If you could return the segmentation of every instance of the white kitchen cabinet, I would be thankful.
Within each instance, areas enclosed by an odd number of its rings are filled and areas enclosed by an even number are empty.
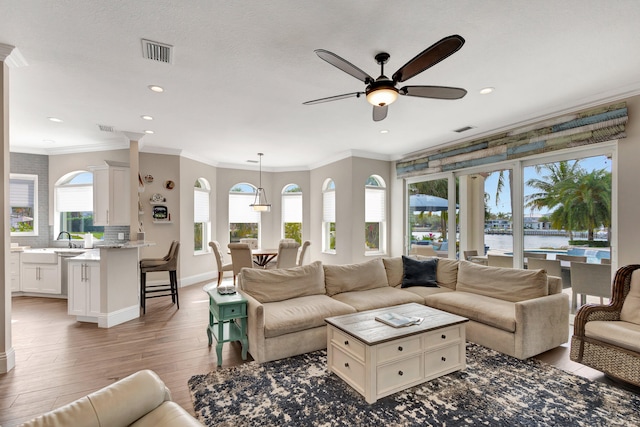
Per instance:
[[[94,206],[93,217],[93,225],[109,226],[130,225],[130,201],[129,192],[130,184],[129,167],[121,166],[99,166],[90,168],[93,172],[93,202]]]
[[[50,263],[38,263],[24,262],[21,263],[21,273],[22,291],[27,292],[53,294],[61,294],[61,274],[59,260],[56,264]]]
[[[98,323],[98,318],[101,314],[100,303],[100,261],[74,260],[70,260],[68,264],[68,314],[78,316],[78,320]]]
[[[20,257],[20,252],[11,252],[10,261],[10,268],[11,292],[17,292],[21,290]]]

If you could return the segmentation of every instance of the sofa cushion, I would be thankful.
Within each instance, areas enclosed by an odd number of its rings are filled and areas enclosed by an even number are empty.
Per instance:
[[[588,321],[585,325],[585,336],[589,338],[595,339],[620,347],[640,353],[640,325],[622,321]]]
[[[344,292],[373,289],[383,287],[388,287],[386,272],[382,259],[378,258],[366,262],[353,264],[339,265],[324,265],[324,275],[326,291],[329,296],[332,296]]]
[[[324,278],[324,272],[321,261],[317,261],[313,263],[305,266],[282,269],[267,270],[263,269],[243,269],[241,274],[242,290],[253,297],[258,301],[263,303],[287,300],[294,298],[313,295],[321,295],[325,294]]]
[[[332,297],[333,298],[355,308],[358,312],[368,310],[415,302],[414,303],[424,304],[424,298],[410,292],[387,286],[383,287],[361,291],[347,292],[340,293]]]
[[[264,309],[264,333],[266,338],[271,338],[295,332],[302,331],[325,325],[324,318],[357,312],[354,308],[350,306],[325,295],[312,295],[286,300],[266,303],[263,305]]]
[[[515,303],[477,294],[458,291],[442,293],[425,297],[425,304],[431,307],[468,318],[471,320],[491,326],[512,333],[516,331],[515,310]]]
[[[438,263],[438,258],[432,258],[425,260],[415,260],[402,255],[403,267],[403,276],[401,288],[415,286],[438,287],[436,277],[436,271]]]
[[[632,272],[630,284],[630,290],[625,299],[620,314],[620,320],[633,323],[640,326],[640,270],[636,270]]]
[[[436,278],[438,286],[444,287],[455,290],[456,288],[458,265],[458,261],[444,258],[438,258],[438,263],[436,271]],[[391,257],[383,259],[389,285],[395,287],[401,284],[403,276],[403,263],[401,257]],[[434,257],[414,256],[409,256],[409,258],[421,260],[426,259],[431,259]]]
[[[453,290],[445,287],[433,287],[415,286],[411,286],[413,287],[402,288],[403,291],[411,292],[423,298],[425,298],[428,296],[437,294],[441,293],[454,292]],[[424,300],[422,303],[424,304]]]
[[[543,270],[526,270],[511,268],[493,267],[485,266],[461,260],[458,270],[458,281],[456,290],[500,299],[506,301],[517,302],[549,295],[548,294],[547,273]]]
[[[183,408],[175,402],[171,401],[165,401],[155,409],[133,423],[130,427],[158,427],[169,426],[173,427],[178,426],[192,426],[195,427],[203,425],[194,418]]]

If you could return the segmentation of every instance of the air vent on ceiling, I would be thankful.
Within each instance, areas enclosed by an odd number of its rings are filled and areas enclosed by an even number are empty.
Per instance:
[[[454,132],[460,133],[465,132],[474,128],[471,126],[465,126],[458,129],[455,129]]]
[[[115,131],[114,127],[113,126],[105,125],[101,125],[99,124],[98,126],[100,130],[100,131],[114,133]]]
[[[173,64],[173,46],[169,45],[144,39],[142,39],[143,58],[148,59],[169,64]]]

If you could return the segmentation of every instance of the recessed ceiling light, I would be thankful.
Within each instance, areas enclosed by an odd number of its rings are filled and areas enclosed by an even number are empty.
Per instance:
[[[149,121],[153,120],[153,117],[148,115],[142,115],[141,118],[145,120],[149,120]]]
[[[55,117],[48,117],[48,120],[53,121],[51,122],[59,123],[63,122],[63,120]]]
[[[164,92],[164,88],[163,88],[160,86],[155,85],[151,85],[147,87],[152,91],[159,93]]]
[[[380,131],[381,134],[385,134],[389,133],[389,130],[385,129],[384,129]]]
[[[154,134],[154,131],[152,130],[144,130],[144,133],[149,134]]]
[[[492,87],[486,87],[482,89],[479,92],[484,95],[485,94],[489,94],[491,93],[496,89]]]

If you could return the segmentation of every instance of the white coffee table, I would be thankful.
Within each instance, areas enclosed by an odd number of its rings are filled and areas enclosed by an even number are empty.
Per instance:
[[[327,318],[327,351],[329,371],[334,373],[365,397],[367,403],[374,403],[378,399],[446,374],[466,368],[465,324],[469,319],[414,303],[410,303],[386,308]],[[389,312],[410,316],[424,317],[424,321],[418,325],[396,328],[375,320],[375,316]]]

